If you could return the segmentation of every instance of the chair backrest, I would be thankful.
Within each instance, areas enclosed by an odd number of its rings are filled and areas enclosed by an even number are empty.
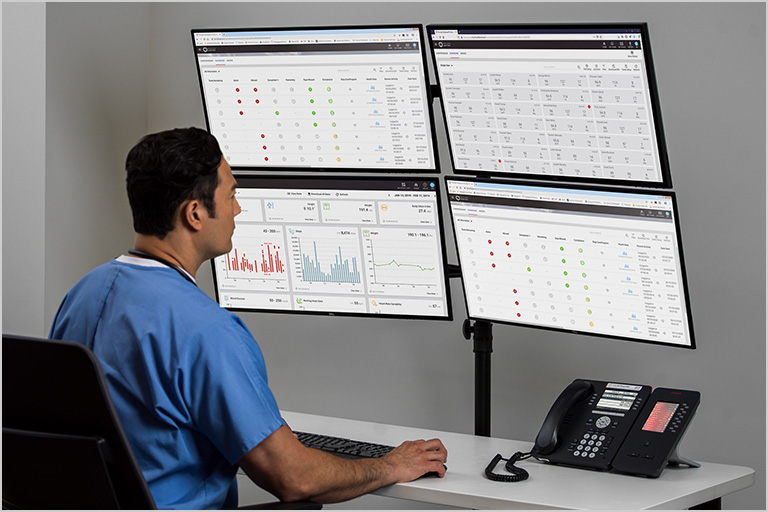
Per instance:
[[[105,509],[109,508],[154,509],[155,503],[120,423],[98,361],[90,350],[78,343],[3,335],[2,350],[2,385],[3,469],[2,486],[3,508],[64,509]]]

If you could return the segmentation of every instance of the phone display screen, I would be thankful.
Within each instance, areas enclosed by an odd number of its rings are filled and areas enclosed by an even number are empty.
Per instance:
[[[657,402],[648,418],[642,428],[643,431],[647,431],[661,433],[665,431],[672,417],[680,404],[664,402]]]

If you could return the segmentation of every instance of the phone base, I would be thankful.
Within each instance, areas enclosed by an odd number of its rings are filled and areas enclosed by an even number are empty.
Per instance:
[[[668,465],[685,465],[691,468],[700,468],[701,464],[681,456],[679,454],[677,446],[674,451],[671,455],[668,461]]]

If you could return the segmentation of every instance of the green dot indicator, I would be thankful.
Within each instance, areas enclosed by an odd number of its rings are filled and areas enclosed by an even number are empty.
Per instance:
[[[325,89],[329,92],[332,90],[330,86]]]
[[[335,122],[333,122],[331,123],[332,127],[336,127],[337,126]]]
[[[331,114],[332,116],[336,114],[335,113],[332,109],[330,112],[330,116]]]
[[[585,278],[587,277],[587,274],[586,273],[582,273],[582,277]]]
[[[560,260],[563,262],[561,263],[566,263],[566,260],[564,259]]]
[[[275,111],[275,115],[279,115],[279,111]]]
[[[564,247],[561,246],[560,249],[562,251],[564,251]]]
[[[329,99],[328,101],[330,105],[331,104],[333,103],[333,99]]]
[[[309,87],[308,90],[310,92],[312,92],[313,91],[312,87]]]
[[[566,276],[569,274],[567,273],[569,272],[565,271],[562,273]]]
[[[567,282],[565,285],[566,288],[569,288],[570,286]]]
[[[580,263],[581,265],[585,265],[585,264],[584,260],[581,260]]]
[[[319,125],[316,123],[314,123],[313,126],[316,127]]]
[[[316,115],[316,111],[312,111],[312,114],[313,116]]]
[[[587,302],[591,302],[591,299],[588,297],[586,297],[585,300]]]
[[[310,99],[310,103],[313,104],[314,104],[314,99]]]
[[[531,267],[527,267],[527,271],[530,272],[531,272]]]
[[[587,290],[589,289],[589,286],[588,285],[584,285],[584,289]]]

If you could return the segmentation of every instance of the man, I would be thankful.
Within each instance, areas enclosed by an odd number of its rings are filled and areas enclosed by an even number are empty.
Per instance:
[[[389,484],[413,480],[430,471],[444,477],[447,452],[439,440],[405,442],[381,459],[347,460],[303,446],[285,424],[267,382],[266,367],[259,347],[241,320],[212,301],[195,284],[195,273],[204,261],[231,251],[234,219],[241,211],[235,196],[236,181],[214,138],[203,130],[190,127],[145,136],[128,154],[126,183],[136,234],[133,250],[89,272],[65,297],[53,322],[49,337],[83,343],[99,358],[121,421],[159,508],[232,508],[237,506],[236,470],[239,465],[256,484],[285,501],[309,499],[325,503],[347,500]]]

